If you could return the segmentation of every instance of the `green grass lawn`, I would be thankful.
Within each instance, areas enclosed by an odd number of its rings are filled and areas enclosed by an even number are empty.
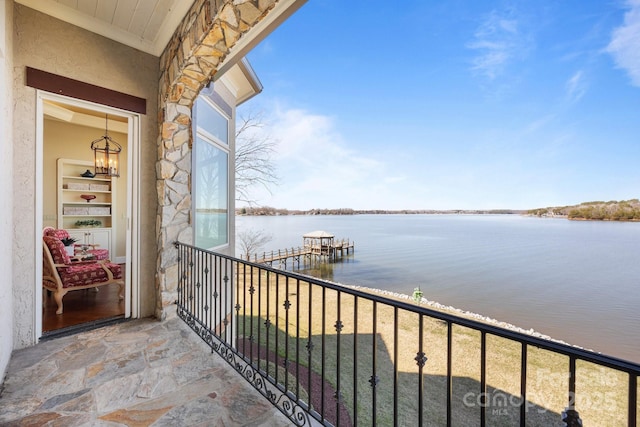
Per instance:
[[[241,336],[251,336],[263,346],[311,368],[338,389],[351,418],[363,425],[392,425],[395,415],[403,426],[418,425],[420,381],[423,389],[423,426],[446,426],[447,366],[447,347],[448,325],[437,319],[416,314],[335,291],[327,290],[270,273],[258,277],[257,272],[252,278],[248,275],[240,280],[253,280],[255,292],[238,295],[239,304],[238,331]],[[488,334],[486,340],[486,400],[487,426],[514,426],[519,422],[521,344]],[[527,426],[562,427],[560,412],[567,406],[568,374],[568,357],[529,346],[527,350]],[[628,375],[578,360],[576,389],[578,394],[576,405],[585,426],[626,426]],[[479,426],[481,400],[480,396],[481,333],[455,324],[452,328],[452,403],[453,425]],[[415,358],[420,350],[428,357],[421,373]],[[276,370],[273,362],[261,360],[262,367],[275,376]],[[287,388],[296,392],[296,379],[288,375]],[[335,405],[334,396],[325,396],[324,405]],[[279,382],[285,383],[285,371],[278,371]],[[374,375],[378,378],[375,388],[370,385]],[[313,345],[313,351],[306,351],[309,340]],[[341,323],[340,333],[335,329],[338,319]],[[312,389],[302,391],[311,394],[320,392]],[[418,338],[422,321],[422,341]]]

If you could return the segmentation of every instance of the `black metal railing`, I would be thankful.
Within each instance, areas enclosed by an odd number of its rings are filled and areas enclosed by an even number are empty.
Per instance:
[[[341,426],[362,425],[569,426],[637,426],[639,365],[549,340],[415,304],[406,299],[396,298],[340,285],[176,243],[179,259],[178,313],[204,340],[297,425],[319,424]]]

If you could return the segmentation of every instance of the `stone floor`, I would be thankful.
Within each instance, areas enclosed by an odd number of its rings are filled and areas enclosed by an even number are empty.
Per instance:
[[[4,383],[0,388],[0,425],[7,426],[287,426],[292,423],[216,354],[212,354],[208,346],[178,318],[161,323],[150,318],[118,324],[49,341],[13,353]]]

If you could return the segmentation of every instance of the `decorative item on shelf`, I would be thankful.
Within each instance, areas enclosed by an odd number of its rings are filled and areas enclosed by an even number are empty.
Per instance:
[[[82,259],[86,259],[89,257],[94,257],[93,255],[88,252],[88,251],[90,248],[90,246],[85,244],[81,244],[83,245],[80,245],[80,255],[84,258]]]
[[[78,240],[78,239],[71,237],[66,237],[61,239],[61,241],[64,245],[65,246],[65,250],[70,257],[74,257],[74,252],[75,250],[74,245]]]
[[[91,219],[87,219],[89,220],[79,220],[75,222],[75,226],[79,228],[101,227],[103,223],[99,220]]]
[[[93,206],[88,208],[87,213],[89,215],[103,216],[107,216],[111,214],[111,210],[110,207],[106,206],[97,206],[93,207]]]
[[[94,152],[94,165],[95,175],[103,175],[109,177],[119,177],[119,171],[118,167],[119,163],[119,154],[122,150],[122,146],[112,139],[108,134],[108,115],[106,115],[105,134],[104,136],[91,142],[91,148]]]
[[[81,198],[87,201],[88,204],[91,200],[92,200],[96,198],[96,195],[84,194],[80,195]]]
[[[66,185],[66,189],[72,190],[89,191],[90,189],[90,184],[86,183],[75,183],[71,182]]]
[[[89,184],[89,189],[92,191],[109,191],[109,185],[107,184]]]
[[[87,178],[94,178],[95,176],[94,172],[93,174],[88,168],[84,173],[81,174],[82,177]]]

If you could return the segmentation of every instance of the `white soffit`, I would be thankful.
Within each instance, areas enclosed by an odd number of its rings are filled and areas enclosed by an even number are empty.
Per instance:
[[[74,25],[150,54],[159,57],[179,24],[195,0],[15,0],[20,4]]]
[[[258,94],[263,90],[263,86],[246,58],[242,58],[242,60],[237,63],[221,76],[219,80],[224,83],[227,88],[232,92],[236,99],[236,105],[239,105]]]

